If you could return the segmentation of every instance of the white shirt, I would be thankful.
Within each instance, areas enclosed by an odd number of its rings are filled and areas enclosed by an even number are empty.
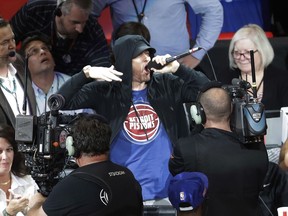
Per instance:
[[[22,114],[23,110],[22,111],[23,106],[24,96],[24,92],[22,87],[19,81],[16,77],[17,69],[10,63],[8,66],[8,76],[6,77],[0,77],[1,79],[1,89],[7,100],[15,116]],[[26,109],[26,114],[29,115],[30,113],[29,109],[29,105],[27,102]]]
[[[59,72],[55,72],[54,77],[54,79],[52,85],[49,90],[47,94],[40,89],[34,82],[32,82],[32,86],[34,90],[36,99],[36,102],[37,116],[39,116],[44,113],[48,111],[50,111],[50,109],[48,105],[48,100],[51,95],[56,93],[63,84],[69,79],[70,79],[70,76]],[[62,111],[60,112],[69,115],[73,115],[77,113],[86,112],[93,113],[93,111],[89,109],[78,109],[80,110]]]
[[[29,198],[36,193],[38,189],[38,185],[36,183],[30,175],[27,175],[23,177],[21,177],[15,176],[12,172],[11,175],[11,190],[16,194],[18,194],[22,196],[25,196]],[[6,196],[5,192],[4,191],[0,189],[0,212],[2,213],[3,210],[7,207]],[[15,215],[20,216],[25,215],[21,212],[19,212]]]

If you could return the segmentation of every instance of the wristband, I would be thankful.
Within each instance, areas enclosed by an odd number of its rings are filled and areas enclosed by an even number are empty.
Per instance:
[[[83,69],[84,75],[85,73],[86,78],[90,78],[89,72],[91,67],[92,66],[88,65],[84,67]]]
[[[2,212],[3,216],[13,216],[11,215],[6,211],[6,207]]]

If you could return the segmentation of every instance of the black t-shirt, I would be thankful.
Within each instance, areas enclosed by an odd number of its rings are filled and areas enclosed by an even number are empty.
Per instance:
[[[142,209],[143,211],[141,188],[139,184],[135,179],[131,171],[124,167],[115,164],[109,161],[96,163],[81,167],[74,171],[55,186],[43,205],[43,209],[47,215],[51,215],[55,216],[60,215],[88,215],[99,215],[103,216],[114,215],[126,216],[131,215],[142,215]]]

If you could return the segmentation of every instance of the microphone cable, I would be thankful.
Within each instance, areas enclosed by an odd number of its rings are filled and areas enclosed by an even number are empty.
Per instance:
[[[134,103],[132,99],[132,106],[137,118],[139,122],[143,128],[143,130],[145,134],[147,141],[149,141],[149,139],[146,127],[144,125],[141,120],[140,116],[137,109],[136,108],[135,104]]]
[[[264,206],[271,216],[275,216],[274,215],[264,201],[259,194],[259,199],[260,199]]]
[[[211,59],[209,55],[207,50],[205,48],[201,48],[206,52],[205,56],[206,55],[211,68],[213,76],[214,76],[214,80],[217,81],[218,81],[218,80],[214,67]]]

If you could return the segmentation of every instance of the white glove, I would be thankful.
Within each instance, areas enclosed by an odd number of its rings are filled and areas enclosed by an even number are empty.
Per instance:
[[[152,68],[153,71],[154,69],[154,72],[165,73],[171,73],[171,72],[173,73],[177,71],[180,65],[180,63],[176,60],[168,64],[164,67],[161,69],[156,69]],[[163,56],[156,56],[151,60],[154,61],[159,64],[164,65],[166,64],[166,59],[172,56],[168,54],[167,54]]]
[[[103,80],[106,81],[110,82],[113,81],[120,81],[121,83],[122,79],[118,76],[122,76],[123,74],[123,73],[116,70],[114,70],[114,66],[113,65],[110,67],[109,68],[105,67],[92,66],[88,65],[83,68],[83,70],[86,76],[87,77],[95,79],[99,81]]]

